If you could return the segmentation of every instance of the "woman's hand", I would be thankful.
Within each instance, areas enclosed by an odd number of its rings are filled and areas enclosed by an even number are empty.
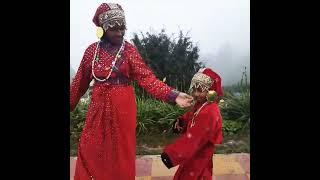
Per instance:
[[[178,105],[182,108],[187,108],[191,106],[192,106],[193,98],[193,97],[185,93],[181,92],[180,92],[176,99],[175,100],[175,101],[177,104]]]

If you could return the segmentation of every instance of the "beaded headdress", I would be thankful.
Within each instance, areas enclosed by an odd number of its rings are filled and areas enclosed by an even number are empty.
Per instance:
[[[214,90],[217,94],[218,96],[222,96],[223,92],[222,93],[221,80],[220,76],[209,68],[201,68],[193,77],[190,85],[189,92],[190,94],[193,90],[194,89],[201,88],[202,91],[207,91]]]
[[[93,19],[94,24],[99,27],[103,27],[105,30],[109,28],[111,28],[117,25],[120,26],[126,26],[126,24],[124,12],[122,8],[119,4],[113,3],[102,3],[97,9]]]

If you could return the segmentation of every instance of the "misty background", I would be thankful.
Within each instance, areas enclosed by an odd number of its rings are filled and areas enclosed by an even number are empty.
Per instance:
[[[197,44],[200,49],[199,56],[199,61],[203,63],[221,75],[223,86],[231,85],[240,81],[244,67],[247,67],[248,78],[250,79],[250,0],[200,0],[196,1],[184,0],[177,0],[173,1],[165,0],[139,0],[131,1],[127,0],[109,1],[105,1],[99,0],[95,1],[81,0],[70,0],[70,7],[70,79],[78,68],[84,52],[87,47],[92,43],[98,40],[95,34],[96,28],[92,21],[92,19],[98,6],[102,3],[107,2],[111,2],[120,4],[125,12],[127,24],[127,29],[125,37],[129,42],[133,37],[133,33],[145,32],[153,32],[158,33],[163,27],[168,35],[172,34],[177,35],[181,29],[185,33],[187,32],[193,42]]]

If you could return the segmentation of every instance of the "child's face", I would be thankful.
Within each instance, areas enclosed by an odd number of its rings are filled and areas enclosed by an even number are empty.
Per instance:
[[[194,88],[192,91],[192,96],[193,96],[195,101],[202,103],[206,101],[206,96],[208,92],[206,91],[202,91],[202,89],[200,88]]]

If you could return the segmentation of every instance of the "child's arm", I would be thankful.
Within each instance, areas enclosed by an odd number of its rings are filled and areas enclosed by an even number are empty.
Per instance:
[[[164,152],[161,156],[163,161],[168,168],[170,168],[182,163],[189,159],[200,149],[207,143],[209,142],[209,138],[212,137],[213,129],[216,123],[217,122],[212,119],[216,116],[208,112],[203,112],[198,115],[196,119],[196,123],[194,127],[190,128],[187,133],[184,134],[180,137],[172,144],[165,147]]]
[[[190,116],[191,112],[189,111],[187,112],[181,116],[176,119],[173,124],[173,133],[185,133],[188,122],[188,117]]]

